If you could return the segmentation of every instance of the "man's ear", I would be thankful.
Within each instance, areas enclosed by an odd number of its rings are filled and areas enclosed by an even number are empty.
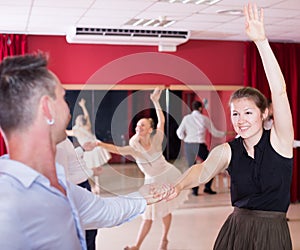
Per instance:
[[[43,113],[48,120],[52,120],[53,116],[52,117],[51,106],[51,100],[49,96],[42,96],[41,101],[40,100],[42,107],[42,109]]]

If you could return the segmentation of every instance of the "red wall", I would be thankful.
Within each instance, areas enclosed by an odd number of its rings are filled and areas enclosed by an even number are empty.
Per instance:
[[[50,58],[49,67],[59,78],[63,84],[83,84],[90,81],[91,76],[97,76],[92,82],[99,84],[162,84],[167,85],[171,84],[222,85],[243,85],[243,72],[244,42],[210,41],[192,40],[177,47],[177,51],[172,53],[158,52],[158,46],[130,46],[108,45],[82,44],[68,44],[64,36],[36,36],[30,35],[28,38],[28,52],[43,51],[49,53]],[[232,127],[229,119],[228,98],[232,91],[221,91],[215,92],[218,96],[213,97],[211,91],[195,91],[202,98],[206,97],[210,103],[209,115],[212,119],[217,128],[232,131]],[[222,141],[213,141],[209,140],[209,145],[213,146]],[[212,105],[217,97],[220,101],[221,105]],[[98,75],[95,72],[100,72]]]
[[[68,44],[64,36],[38,36],[30,35],[28,38],[28,52],[43,51],[49,53],[50,58],[49,67],[59,78],[63,84],[83,84],[89,81],[92,76],[96,75],[95,72],[100,72],[93,82],[105,84],[162,84],[167,85],[171,84],[222,85],[243,85],[243,72],[244,42],[210,41],[192,40],[177,47],[177,51],[172,53],[158,52],[158,46],[132,46],[81,44]],[[233,130],[229,118],[228,99],[232,91],[219,91],[214,93],[219,96],[212,98],[212,91],[195,91],[202,98],[206,97],[210,103],[209,115],[214,122],[217,128],[231,131]],[[217,97],[220,101],[221,105],[212,105]],[[210,141],[211,146],[222,141]],[[134,58],[134,60],[128,60],[128,58]]]
[[[146,52],[157,52],[157,55],[169,54],[193,65],[204,73],[214,85],[242,85],[243,81],[243,64],[244,42],[210,41],[192,40],[177,47],[177,51],[172,53],[158,52],[157,46],[130,46],[108,45],[78,44],[68,44],[64,36],[40,36],[30,35],[28,38],[28,52],[42,51],[50,53],[50,68],[60,79],[62,83],[66,84],[70,83],[75,84],[85,83],[97,70],[110,63],[125,56]],[[171,77],[162,76],[159,74],[150,74],[132,75],[120,82],[129,84],[133,83],[146,84],[154,82],[160,84],[173,84],[179,82]],[[113,72],[112,71],[103,79],[103,83],[111,84],[109,75],[114,76]],[[152,60],[141,60],[140,65],[146,65]],[[178,66],[173,68],[175,73],[181,70]],[[196,84],[198,79],[192,79]],[[161,60],[157,57],[157,64]],[[188,72],[182,72],[188,75]]]

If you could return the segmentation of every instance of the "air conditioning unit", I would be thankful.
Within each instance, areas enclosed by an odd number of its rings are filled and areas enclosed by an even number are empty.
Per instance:
[[[158,46],[159,51],[167,51],[172,52],[176,51],[176,47],[181,44],[187,42],[190,36],[190,32],[188,31],[165,30],[139,29],[127,29],[105,28],[78,27],[77,27],[73,27],[70,31],[66,36],[67,43],[77,43],[100,44],[130,45],[143,45]]]

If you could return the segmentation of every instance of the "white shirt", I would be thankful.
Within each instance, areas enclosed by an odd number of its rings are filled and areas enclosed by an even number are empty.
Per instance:
[[[85,181],[89,178],[93,176],[93,172],[91,169],[87,168],[85,161],[83,159],[83,153],[84,153],[81,147],[77,147],[75,150],[73,144],[67,137],[66,139],[57,145],[56,158],[56,162],[63,166],[65,168],[65,172],[67,180],[75,184],[77,184],[81,183]]]
[[[187,143],[205,143],[206,141],[206,130],[207,130],[215,137],[222,137],[226,135],[226,132],[221,131],[216,129],[210,119],[206,116],[202,114],[199,111],[195,110],[192,113],[185,116],[184,117],[181,123],[176,132],[179,139],[180,139]]]
[[[86,246],[84,230],[91,229],[116,226],[134,218],[144,212],[146,205],[146,200],[136,193],[121,197],[102,198],[70,182],[66,181],[63,167],[57,164],[56,169],[59,182],[66,190],[66,196],[57,189],[51,186],[49,180],[43,175],[31,168],[19,162],[7,159],[7,155],[0,158],[0,249],[7,249],[11,250],[28,249],[64,250],[68,249],[77,250],[86,250]]]
[[[298,140],[294,140],[293,145],[294,148],[300,147],[300,141]]]

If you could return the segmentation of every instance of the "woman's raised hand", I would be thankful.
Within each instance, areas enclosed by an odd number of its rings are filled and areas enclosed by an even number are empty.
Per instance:
[[[150,98],[153,102],[158,101],[159,101],[162,91],[162,89],[161,89],[157,87],[158,88],[155,88],[153,92],[150,96]]]
[[[266,39],[264,26],[263,9],[260,9],[260,11],[258,11],[256,4],[253,5],[249,3],[248,5],[244,6],[244,13],[246,20],[246,32],[248,36],[251,40],[255,42],[257,41],[261,41]]]
[[[86,100],[82,98],[78,103],[78,104],[80,107],[84,107],[85,106]]]

